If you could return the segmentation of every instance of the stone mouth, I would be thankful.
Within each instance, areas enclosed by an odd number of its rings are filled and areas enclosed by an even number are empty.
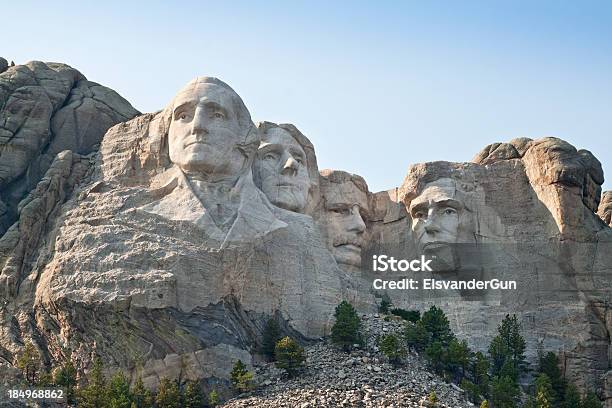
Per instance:
[[[341,244],[335,245],[336,248],[340,248],[348,250],[355,252],[361,252],[361,246],[356,244],[350,243],[343,243],[345,244]]]
[[[197,140],[192,140],[185,143],[184,146],[186,148],[190,146],[198,144],[203,144],[201,145],[207,144],[206,141],[202,140],[195,139]]]
[[[438,241],[432,241],[434,242],[429,242],[424,244],[423,246],[423,250],[434,250],[442,248],[447,247],[450,245],[448,242]]]

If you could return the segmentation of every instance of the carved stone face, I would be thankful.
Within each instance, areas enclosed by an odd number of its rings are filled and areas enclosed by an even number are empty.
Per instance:
[[[274,127],[267,131],[259,148],[254,165],[254,176],[255,182],[273,204],[279,207],[296,212],[303,212],[306,207],[309,189],[311,183],[308,172],[306,154],[300,145],[287,130],[280,127]]]
[[[328,183],[324,188],[322,185],[322,194],[324,201],[324,212],[321,220],[326,232],[328,247],[338,264],[341,266],[361,267],[361,254],[366,226],[363,215],[367,210],[368,206],[366,193],[358,188],[353,182],[348,181],[344,183]]]
[[[168,135],[170,160],[187,173],[204,174],[217,177],[232,176],[240,173],[248,159],[240,146],[244,141],[247,130],[239,121],[240,112],[237,112],[235,98],[240,98],[232,90],[213,83],[192,82],[174,98],[170,125]]]
[[[414,238],[420,251],[425,254],[437,252],[441,249],[458,242],[463,242],[462,236],[472,230],[471,223],[465,209],[465,204],[458,194],[455,181],[449,178],[443,178],[427,184],[421,194],[411,201],[409,209],[412,219],[412,229]]]

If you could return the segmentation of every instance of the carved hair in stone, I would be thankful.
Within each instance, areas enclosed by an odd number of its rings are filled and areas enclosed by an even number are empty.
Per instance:
[[[294,126],[290,124],[282,124],[278,125],[270,122],[260,122],[258,126],[262,138],[253,167],[253,174],[255,183],[274,205],[287,210],[300,213],[309,213],[318,200],[318,180],[319,176],[314,148],[310,141]]]
[[[356,271],[361,265],[362,249],[365,243],[366,225],[368,217],[368,188],[364,178],[343,171],[323,170],[320,174],[321,201],[317,220],[320,228],[326,239],[327,245],[339,266],[348,271]]]

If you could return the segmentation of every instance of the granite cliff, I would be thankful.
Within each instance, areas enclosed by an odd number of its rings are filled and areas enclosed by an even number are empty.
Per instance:
[[[6,379],[16,375],[14,358],[27,340],[37,345],[47,364],[72,358],[81,372],[86,371],[94,356],[155,388],[161,377],[198,379],[204,388],[226,383],[233,360],[255,361],[265,321],[275,316],[285,332],[306,344],[329,334],[335,305],[346,298],[363,313],[372,312],[383,293],[372,289],[371,254],[389,253],[409,259],[425,254],[436,258],[435,277],[442,280],[493,277],[516,280],[521,288],[515,292],[428,292],[386,291],[397,306],[422,310],[436,303],[448,313],[456,333],[469,341],[472,348],[484,350],[505,313],[516,313],[525,329],[530,363],[543,351],[561,353],[565,376],[581,386],[596,388],[602,398],[612,398],[610,362],[612,239],[609,216],[609,194],[602,195],[603,171],[594,155],[555,138],[521,139],[489,145],[467,163],[435,162],[411,165],[403,182],[395,190],[373,193],[362,177],[337,170],[318,170],[314,146],[293,124],[254,123],[244,102],[230,86],[215,78],[201,77],[190,82],[160,112],[141,115],[116,93],[90,81],[66,65],[34,62],[5,69],[0,75],[0,192],[3,228],[0,240],[0,364]]]

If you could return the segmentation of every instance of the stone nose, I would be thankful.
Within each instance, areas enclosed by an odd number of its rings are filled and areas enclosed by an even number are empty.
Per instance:
[[[353,206],[350,210],[350,218],[347,226],[349,231],[358,233],[359,235],[365,231],[366,227],[365,223],[362,217],[358,206]]]
[[[287,175],[293,176],[297,175],[299,163],[290,155],[287,155],[283,167],[281,171],[282,174]]]
[[[209,133],[208,128],[208,122],[204,114],[203,113],[196,110],[194,118],[192,124],[192,134],[196,135],[197,134],[207,134]]]
[[[424,228],[426,233],[429,234],[435,234],[440,232],[440,228],[435,217],[435,215],[430,214],[426,220],[424,222]]]

